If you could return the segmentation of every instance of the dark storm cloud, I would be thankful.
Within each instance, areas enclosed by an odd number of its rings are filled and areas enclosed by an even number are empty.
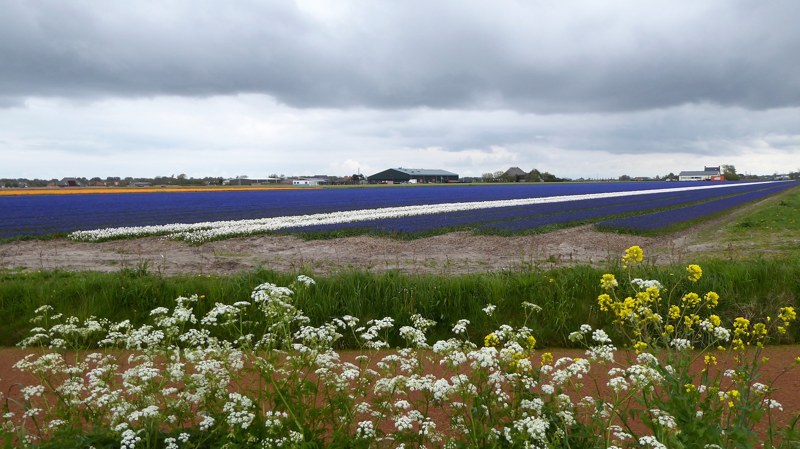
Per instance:
[[[3,0],[0,18],[0,106],[10,106],[31,95],[80,98],[227,95],[241,93],[264,93],[294,107],[439,108],[504,108],[541,113],[642,110],[691,103],[711,103],[757,109],[800,105],[800,28],[795,23],[800,14],[800,1],[705,0],[694,2],[552,2],[414,1],[392,2],[321,2],[321,8],[348,8],[330,15],[316,14],[292,2],[128,2]]]

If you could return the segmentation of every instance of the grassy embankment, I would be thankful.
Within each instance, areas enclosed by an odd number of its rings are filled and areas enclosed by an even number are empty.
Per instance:
[[[500,324],[521,325],[522,301],[533,302],[544,308],[535,321],[529,324],[535,331],[541,346],[562,346],[568,344],[567,335],[584,323],[601,324],[596,304],[600,278],[604,270],[583,266],[553,270],[469,275],[453,277],[422,275],[347,273],[316,279],[318,284],[296,296],[297,305],[317,324],[347,313],[363,320],[391,316],[400,325],[408,323],[410,314],[419,313],[440,323],[432,334],[435,339],[446,337],[454,323],[463,317],[471,321],[471,337],[477,341]],[[39,305],[50,304],[59,312],[84,318],[91,316],[103,317],[116,321],[128,319],[135,324],[144,322],[153,308],[173,307],[175,297],[196,294],[204,296],[196,310],[202,315],[217,302],[228,303],[249,299],[250,291],[263,281],[287,286],[292,280],[291,276],[264,271],[255,271],[227,277],[166,277],[134,271],[122,271],[114,274],[53,272],[37,273],[5,273],[0,276],[0,311],[6,320],[0,331],[0,345],[13,345],[32,327],[28,322]],[[779,307],[790,305],[797,307],[800,296],[800,261],[758,259],[743,261],[708,261],[702,264],[705,276],[695,287],[698,292],[715,291],[721,296],[719,311],[721,316],[731,319],[740,315],[757,318],[775,314]],[[634,274],[645,279],[662,279],[667,283],[685,276],[685,267],[647,267],[638,268]],[[496,316],[488,319],[481,309],[490,303],[497,306]],[[677,301],[683,292],[677,290],[674,294]],[[799,334],[786,341],[800,341]]]
[[[596,268],[579,266],[573,268],[478,274],[458,276],[406,275],[395,273],[375,274],[352,272],[317,278],[317,285],[297,297],[297,303],[316,324],[347,313],[365,320],[390,316],[400,325],[407,323],[410,314],[419,313],[440,323],[431,336],[436,339],[449,335],[449,329],[458,320],[464,318],[471,320],[471,337],[477,341],[501,323],[520,325],[522,301],[538,304],[544,309],[532,325],[542,346],[562,346],[568,344],[567,335],[584,323],[601,324],[596,304],[600,275],[609,270],[624,279],[620,267]],[[226,277],[204,276],[165,277],[150,273],[143,267],[111,274],[52,272],[36,273],[0,272],[0,312],[6,321],[0,329],[0,345],[14,345],[31,327],[29,321],[37,307],[48,303],[67,315],[104,317],[116,321],[128,319],[137,324],[143,322],[154,307],[172,307],[177,296],[204,295],[197,313],[208,311],[216,302],[229,303],[248,299],[252,289],[263,281],[287,286],[294,276],[259,270]],[[708,227],[696,240],[714,242],[707,253],[691,261],[702,265],[704,277],[695,287],[698,292],[715,291],[721,296],[720,314],[728,318],[742,315],[757,319],[772,315],[782,306],[800,307],[800,189],[792,189],[745,210],[736,212],[723,225]],[[666,286],[685,276],[685,266],[655,267],[644,264],[631,273],[635,277],[661,280]],[[490,303],[497,306],[497,315],[488,319],[481,309]],[[796,333],[786,341],[800,341],[800,334]],[[678,299],[683,292],[676,291],[672,294]]]

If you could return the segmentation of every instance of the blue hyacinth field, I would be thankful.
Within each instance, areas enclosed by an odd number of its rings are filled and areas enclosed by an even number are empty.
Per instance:
[[[0,238],[69,234],[72,239],[94,241],[150,235],[163,235],[194,242],[262,233],[320,233],[347,230],[409,234],[461,229],[492,233],[526,233],[547,227],[594,223],[606,230],[653,231],[718,213],[768,196],[796,185],[792,182],[713,183],[703,182],[633,182],[626,183],[525,184],[321,189],[277,191],[251,191],[189,192],[6,196],[0,198]]]

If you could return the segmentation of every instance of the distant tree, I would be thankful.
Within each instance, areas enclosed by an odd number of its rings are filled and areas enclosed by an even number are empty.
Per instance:
[[[548,172],[545,172],[541,173],[542,180],[545,182],[562,182],[563,180],[564,179],[559,178],[552,174]]]
[[[482,174],[482,181],[485,182],[494,182],[494,177],[493,173],[487,172]]]
[[[739,180],[740,178],[738,174],[736,173],[736,169],[734,165],[723,165],[721,166],[723,177],[724,175],[725,180],[732,181]]]
[[[627,175],[622,175],[617,179],[620,181],[630,181],[632,179],[631,176]]]
[[[536,169],[532,169],[528,174],[526,178],[527,182],[541,182],[543,181],[542,176],[540,171]]]
[[[506,172],[502,172],[498,178],[499,182],[512,182],[516,181],[515,177],[512,176],[507,174]],[[496,174],[498,173],[500,172],[496,172]]]

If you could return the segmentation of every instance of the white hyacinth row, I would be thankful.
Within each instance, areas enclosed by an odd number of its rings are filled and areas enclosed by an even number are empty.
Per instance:
[[[193,223],[109,228],[74,232],[69,234],[68,238],[81,241],[98,241],[114,239],[162,235],[194,243],[198,243],[225,238],[250,235],[289,228],[336,224],[436,214],[452,212],[572,201],[632,196],[740,186],[743,184],[714,184],[706,186],[680,187],[664,189],[658,189],[528,198],[516,199],[434,204],[366,209],[304,215],[271,217],[267,218]]]

